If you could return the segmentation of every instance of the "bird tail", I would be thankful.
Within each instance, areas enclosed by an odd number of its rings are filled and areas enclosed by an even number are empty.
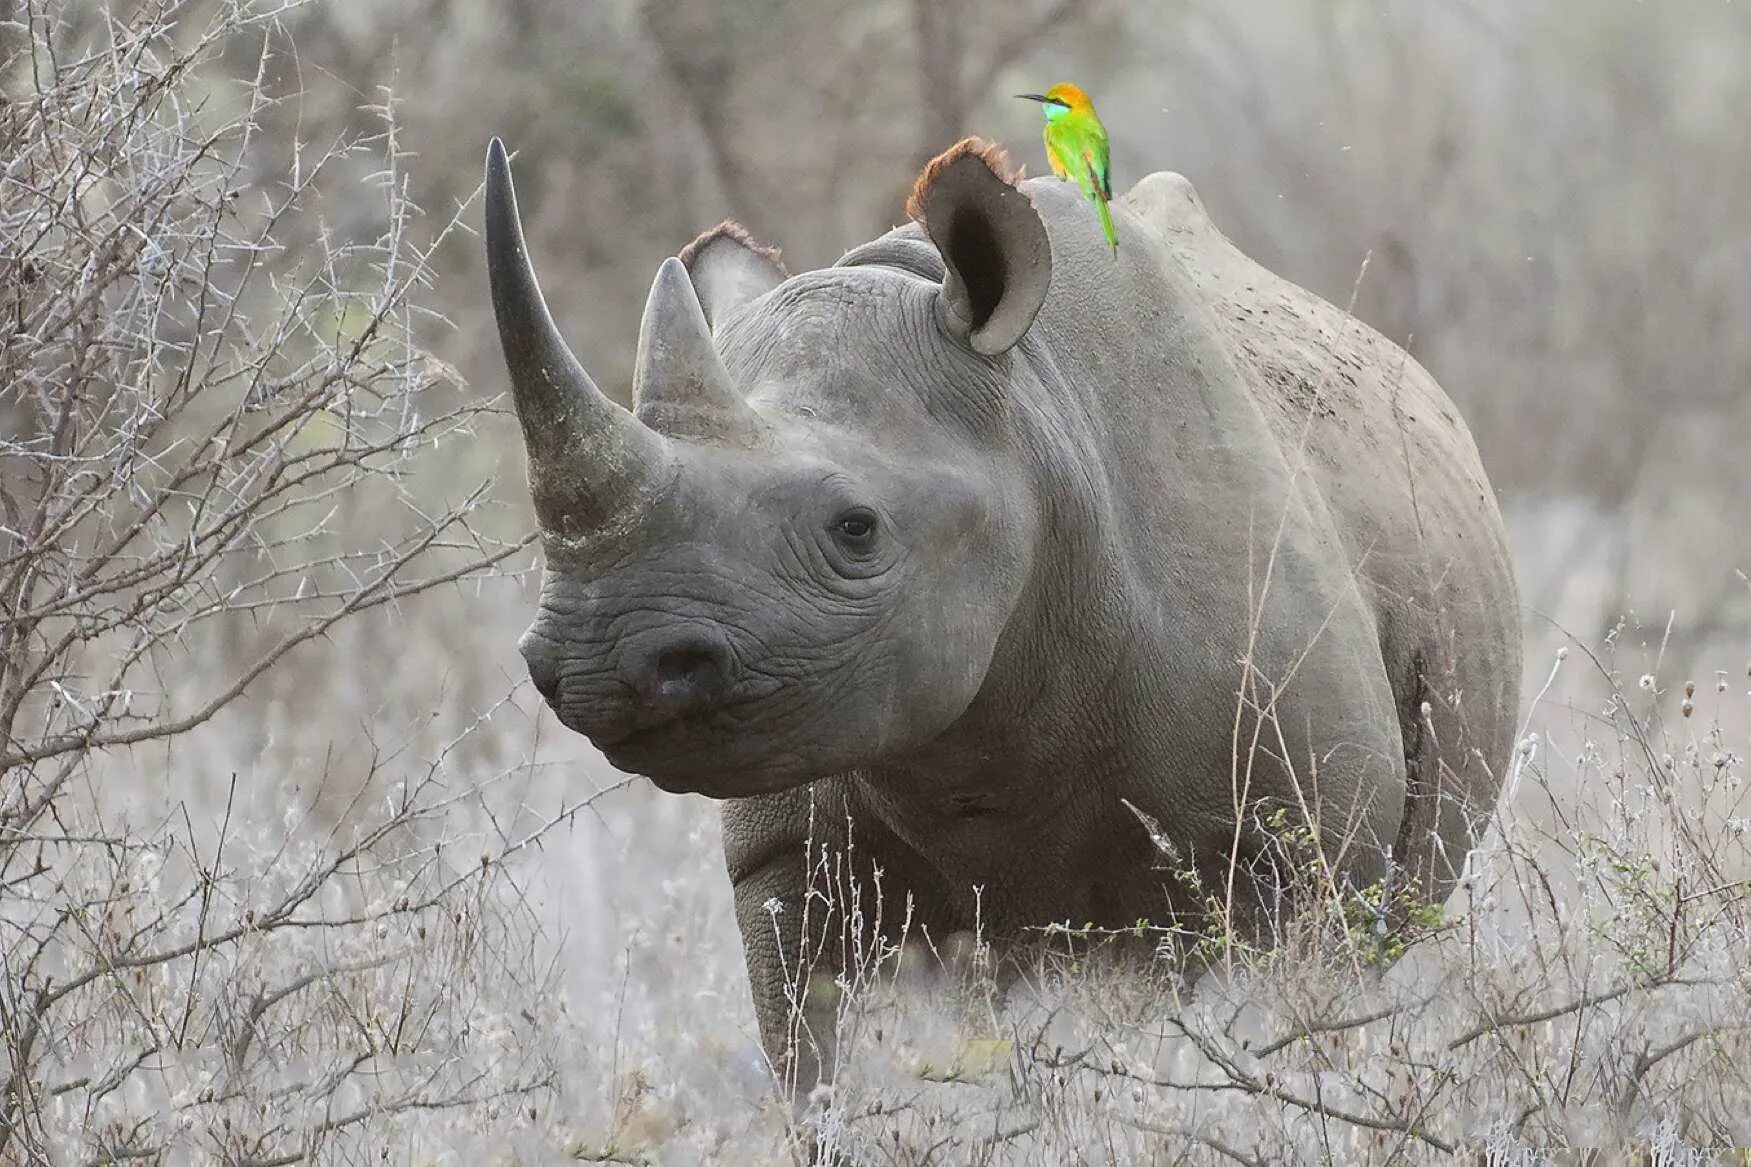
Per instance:
[[[1095,190],[1095,200],[1097,204],[1103,232],[1112,249],[1115,256],[1118,250],[1116,231],[1110,211],[1109,200],[1097,184]]]

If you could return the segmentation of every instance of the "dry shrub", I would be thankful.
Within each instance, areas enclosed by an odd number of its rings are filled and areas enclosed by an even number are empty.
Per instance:
[[[258,128],[284,97],[268,81],[285,57],[284,4],[149,2],[126,6],[26,4],[0,30],[0,836],[0,1162],[183,1161],[200,1152],[234,1164],[376,1156],[386,1146],[465,1154],[466,1135],[531,1120],[552,1067],[541,1020],[524,1007],[540,995],[533,925],[503,861],[547,828],[466,833],[456,825],[510,774],[458,765],[470,728],[437,742],[368,724],[365,748],[336,750],[309,789],[263,775],[210,775],[211,803],[155,800],[201,763],[182,743],[288,669],[356,625],[413,610],[426,592],[490,573],[528,541],[495,539],[481,513],[486,481],[446,480],[446,457],[489,405],[468,397],[417,338],[439,319],[424,304],[432,254],[455,223],[427,223],[409,197],[392,96],[378,93],[361,132],[294,149],[284,170],[265,164]],[[295,699],[319,707],[334,659]]]

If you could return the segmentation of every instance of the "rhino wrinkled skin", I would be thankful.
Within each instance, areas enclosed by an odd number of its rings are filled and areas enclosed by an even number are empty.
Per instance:
[[[890,932],[909,893],[912,927],[938,937],[977,926],[998,943],[1055,921],[1120,927],[1197,912],[1130,806],[1158,821],[1172,849],[1219,882],[1237,851],[1243,873],[1261,848],[1256,807],[1313,809],[1326,855],[1357,886],[1379,879],[1390,861],[1443,900],[1492,810],[1511,747],[1521,665],[1517,602],[1499,511],[1470,435],[1446,396],[1407,354],[1345,313],[1253,264],[1213,226],[1185,178],[1154,173],[1113,205],[1123,246],[1115,259],[1074,186],[1041,179],[1011,185],[995,155],[968,142],[931,164],[914,195],[914,220],[820,270],[791,276],[737,231],[720,228],[660,268],[641,328],[632,412],[601,395],[552,326],[525,252],[505,155],[496,141],[488,162],[488,265],[547,558],[538,614],[521,645],[535,683],[565,726],[587,735],[614,765],[670,790],[722,799],[723,841],[766,1049],[808,1085],[831,1038],[820,1018],[790,1054],[787,987],[809,921],[835,937],[845,921],[803,901],[812,845],[851,849],[854,878],[880,867]],[[830,972],[843,944],[809,945]]]

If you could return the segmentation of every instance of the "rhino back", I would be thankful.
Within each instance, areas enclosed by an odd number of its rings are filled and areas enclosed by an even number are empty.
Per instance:
[[[1450,400],[1418,362],[1365,323],[1253,262],[1215,227],[1186,178],[1165,171],[1143,179],[1125,197],[1125,203],[1165,243],[1170,260],[1206,309],[1225,349],[1285,450],[1303,448],[1358,563],[1372,544],[1388,551],[1421,542],[1428,555],[1476,563],[1486,558],[1510,588],[1499,512],[1471,435]]]
[[[1405,830],[1455,832],[1488,807],[1507,760],[1518,710],[1521,651],[1518,602],[1501,515],[1472,436],[1448,396],[1408,353],[1350,314],[1256,264],[1217,229],[1186,178],[1161,172],[1142,179],[1121,201],[1165,250],[1166,261],[1205,310],[1222,347],[1288,458],[1304,458],[1359,579],[1370,597],[1406,725],[1407,755],[1427,736],[1434,766],[1462,785],[1461,797],[1413,809]],[[1457,815],[1461,801],[1475,810]]]

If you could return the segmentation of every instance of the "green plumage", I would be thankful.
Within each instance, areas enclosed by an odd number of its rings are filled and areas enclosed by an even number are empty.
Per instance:
[[[1091,101],[1083,91],[1069,83],[1060,83],[1043,95],[1022,95],[1041,102],[1046,120],[1044,139],[1049,162],[1058,178],[1074,180],[1085,197],[1096,204],[1104,236],[1117,254],[1118,243],[1110,208],[1112,193],[1108,137]]]

